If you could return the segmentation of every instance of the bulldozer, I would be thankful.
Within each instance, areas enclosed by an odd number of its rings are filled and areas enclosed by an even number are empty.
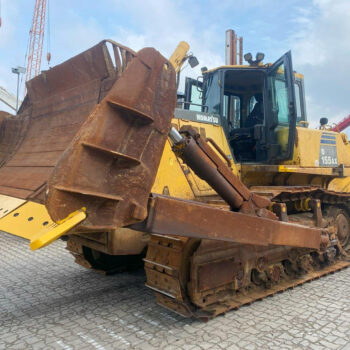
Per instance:
[[[310,129],[307,123],[303,75],[293,71],[291,53],[287,52],[273,64],[263,64],[263,54],[245,55],[248,64],[231,64],[211,69],[203,67],[200,79],[185,78],[185,94],[177,94],[180,70],[184,63],[196,64],[196,58],[188,53],[189,45],[182,41],[168,60],[153,48],[145,48],[137,52],[110,40],[106,40],[27,82],[27,94],[17,115],[0,114],[0,230],[28,239],[32,250],[42,248],[60,238],[67,242],[67,248],[79,265],[108,274],[133,268],[143,263],[146,273],[146,286],[153,291],[159,304],[181,315],[205,320],[349,266],[350,150],[346,135],[324,129]]]

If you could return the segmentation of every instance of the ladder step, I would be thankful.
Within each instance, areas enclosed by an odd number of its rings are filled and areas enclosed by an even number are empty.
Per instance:
[[[116,101],[110,100],[108,100],[108,103],[113,107],[119,109],[125,110],[135,115],[135,116],[148,123],[150,123],[154,121],[154,119],[148,115],[129,106],[126,106]]]
[[[83,195],[88,196],[100,198],[111,199],[109,200],[120,201],[124,199],[120,196],[116,195],[112,195],[100,192],[96,192],[84,189],[85,190],[81,190],[78,188],[74,187],[58,186],[53,187],[57,190],[67,192]]]
[[[83,141],[85,142],[80,143],[84,146],[109,155],[113,157],[123,159],[129,162],[134,166],[136,166],[140,164],[141,163],[138,159],[122,153],[103,147],[99,145],[94,144],[87,142]]]

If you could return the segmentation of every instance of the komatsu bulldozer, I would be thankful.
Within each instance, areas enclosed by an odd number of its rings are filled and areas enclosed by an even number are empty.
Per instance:
[[[184,62],[191,59],[186,42],[182,42],[169,60],[150,47],[137,52],[111,41],[104,41],[27,82],[27,94],[17,116],[1,113],[0,158],[0,230],[29,239],[31,249],[41,248],[61,237],[67,241],[67,247],[80,265],[107,273],[111,273],[137,266],[143,258],[148,287],[154,291],[158,303],[182,315],[205,320],[265,297],[349,266],[350,148],[346,136],[326,129],[309,129],[306,117],[303,76],[293,71],[291,53],[287,53],[273,64],[264,64],[260,54],[255,61],[248,55],[248,65],[229,65],[211,69],[203,68],[200,80],[186,78],[185,94],[177,96],[177,76]]]

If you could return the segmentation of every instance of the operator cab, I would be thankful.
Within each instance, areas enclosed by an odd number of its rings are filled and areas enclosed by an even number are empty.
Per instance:
[[[303,77],[293,72],[291,55],[289,51],[272,65],[226,66],[204,72],[202,81],[186,78],[185,101],[196,102],[195,107],[188,103],[185,108],[209,113],[218,116],[221,124],[224,129],[236,161],[244,163],[274,163],[292,158],[294,145],[296,123],[306,120],[304,97]]]

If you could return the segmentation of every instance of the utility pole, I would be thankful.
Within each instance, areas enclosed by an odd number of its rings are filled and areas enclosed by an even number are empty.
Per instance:
[[[23,67],[17,66],[17,68],[12,68],[12,73],[17,74],[17,87],[16,104],[16,115],[18,111],[19,91],[19,88],[20,74],[24,74],[26,71],[27,70]]]

